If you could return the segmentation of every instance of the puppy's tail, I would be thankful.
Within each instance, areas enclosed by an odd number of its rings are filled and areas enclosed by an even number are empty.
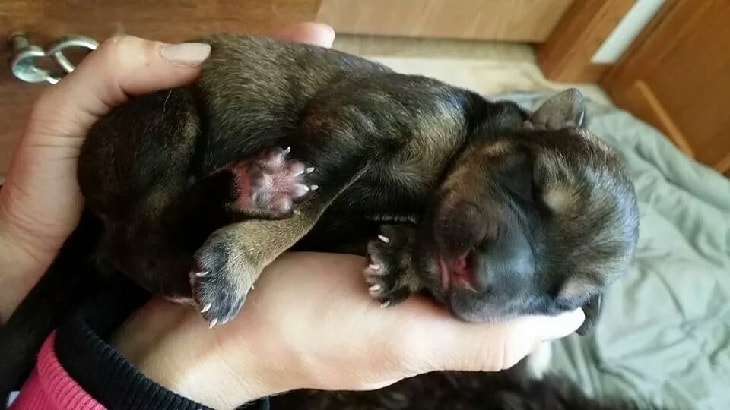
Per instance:
[[[85,211],[78,225],[67,239],[47,271],[15,310],[9,319],[0,329],[0,401],[4,405],[6,397],[14,390],[18,389],[33,367],[36,355],[44,341],[48,336],[66,316],[79,307],[97,284],[95,275],[89,273],[92,266],[91,255],[101,232],[101,223]]]

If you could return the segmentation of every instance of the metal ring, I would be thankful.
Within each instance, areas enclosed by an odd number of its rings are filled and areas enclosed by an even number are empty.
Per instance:
[[[92,38],[81,36],[69,36],[60,39],[48,48],[47,54],[53,57],[60,66],[68,73],[74,71],[75,67],[63,53],[64,50],[75,47],[80,47],[85,48],[91,51],[96,50],[99,45],[97,41]]]
[[[55,42],[46,50],[36,45],[32,45],[23,35],[16,35],[11,39],[15,53],[10,63],[12,72],[15,77],[22,81],[30,83],[39,83],[44,82],[52,84],[58,83],[62,77],[52,75],[49,71],[38,67],[35,63],[41,58],[52,58],[67,74],[72,72],[76,68],[68,59],[63,52],[70,48],[78,47],[85,48],[92,51],[98,47],[98,43],[95,39],[84,36],[69,36],[63,37]]]
[[[11,42],[14,50],[14,55],[10,62],[11,70],[14,76],[22,81],[33,83],[44,82],[52,76],[47,71],[39,68],[35,65],[36,60],[46,56],[45,50],[35,45],[31,45],[23,35],[16,35],[11,38]]]

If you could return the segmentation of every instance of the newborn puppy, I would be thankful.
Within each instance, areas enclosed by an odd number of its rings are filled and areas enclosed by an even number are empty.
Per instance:
[[[633,188],[615,154],[586,129],[582,96],[575,88],[555,95],[532,114],[509,101],[489,101],[477,93],[422,76],[395,73],[383,65],[333,50],[249,36],[220,34],[200,39],[213,47],[199,79],[191,85],[136,97],[99,120],[90,132],[79,157],[79,183],[86,202],[83,220],[52,267],[0,332],[0,394],[29,371],[34,353],[59,320],[93,293],[92,276],[104,284],[104,275],[121,274],[149,293],[194,304],[211,326],[231,321],[245,304],[246,296],[264,268],[287,249],[368,254],[371,262],[363,271],[373,297],[383,303],[396,304],[415,292],[429,293],[465,321],[485,321],[532,313],[554,314],[583,307],[588,318],[580,332],[585,333],[597,318],[602,290],[626,271],[637,240],[638,216]]]

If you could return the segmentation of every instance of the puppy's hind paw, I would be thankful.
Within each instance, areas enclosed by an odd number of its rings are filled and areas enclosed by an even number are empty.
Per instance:
[[[308,176],[316,170],[297,160],[287,159],[291,149],[273,148],[264,151],[251,158],[234,164],[231,169],[234,174],[237,194],[234,208],[239,211],[251,216],[275,218],[282,218],[290,216],[294,212],[295,204],[305,199],[312,192],[318,189],[318,185],[307,182]]]

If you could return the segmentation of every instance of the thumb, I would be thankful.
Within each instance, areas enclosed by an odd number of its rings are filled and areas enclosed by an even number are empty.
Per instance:
[[[421,360],[423,367],[415,369],[418,373],[434,371],[500,371],[511,367],[536,350],[542,342],[558,339],[569,335],[576,331],[585,319],[584,312],[580,309],[555,316],[525,316],[502,322],[486,323],[463,323],[446,317],[429,325],[428,337],[420,338],[417,342],[420,346],[411,350],[431,359],[425,363]]]

